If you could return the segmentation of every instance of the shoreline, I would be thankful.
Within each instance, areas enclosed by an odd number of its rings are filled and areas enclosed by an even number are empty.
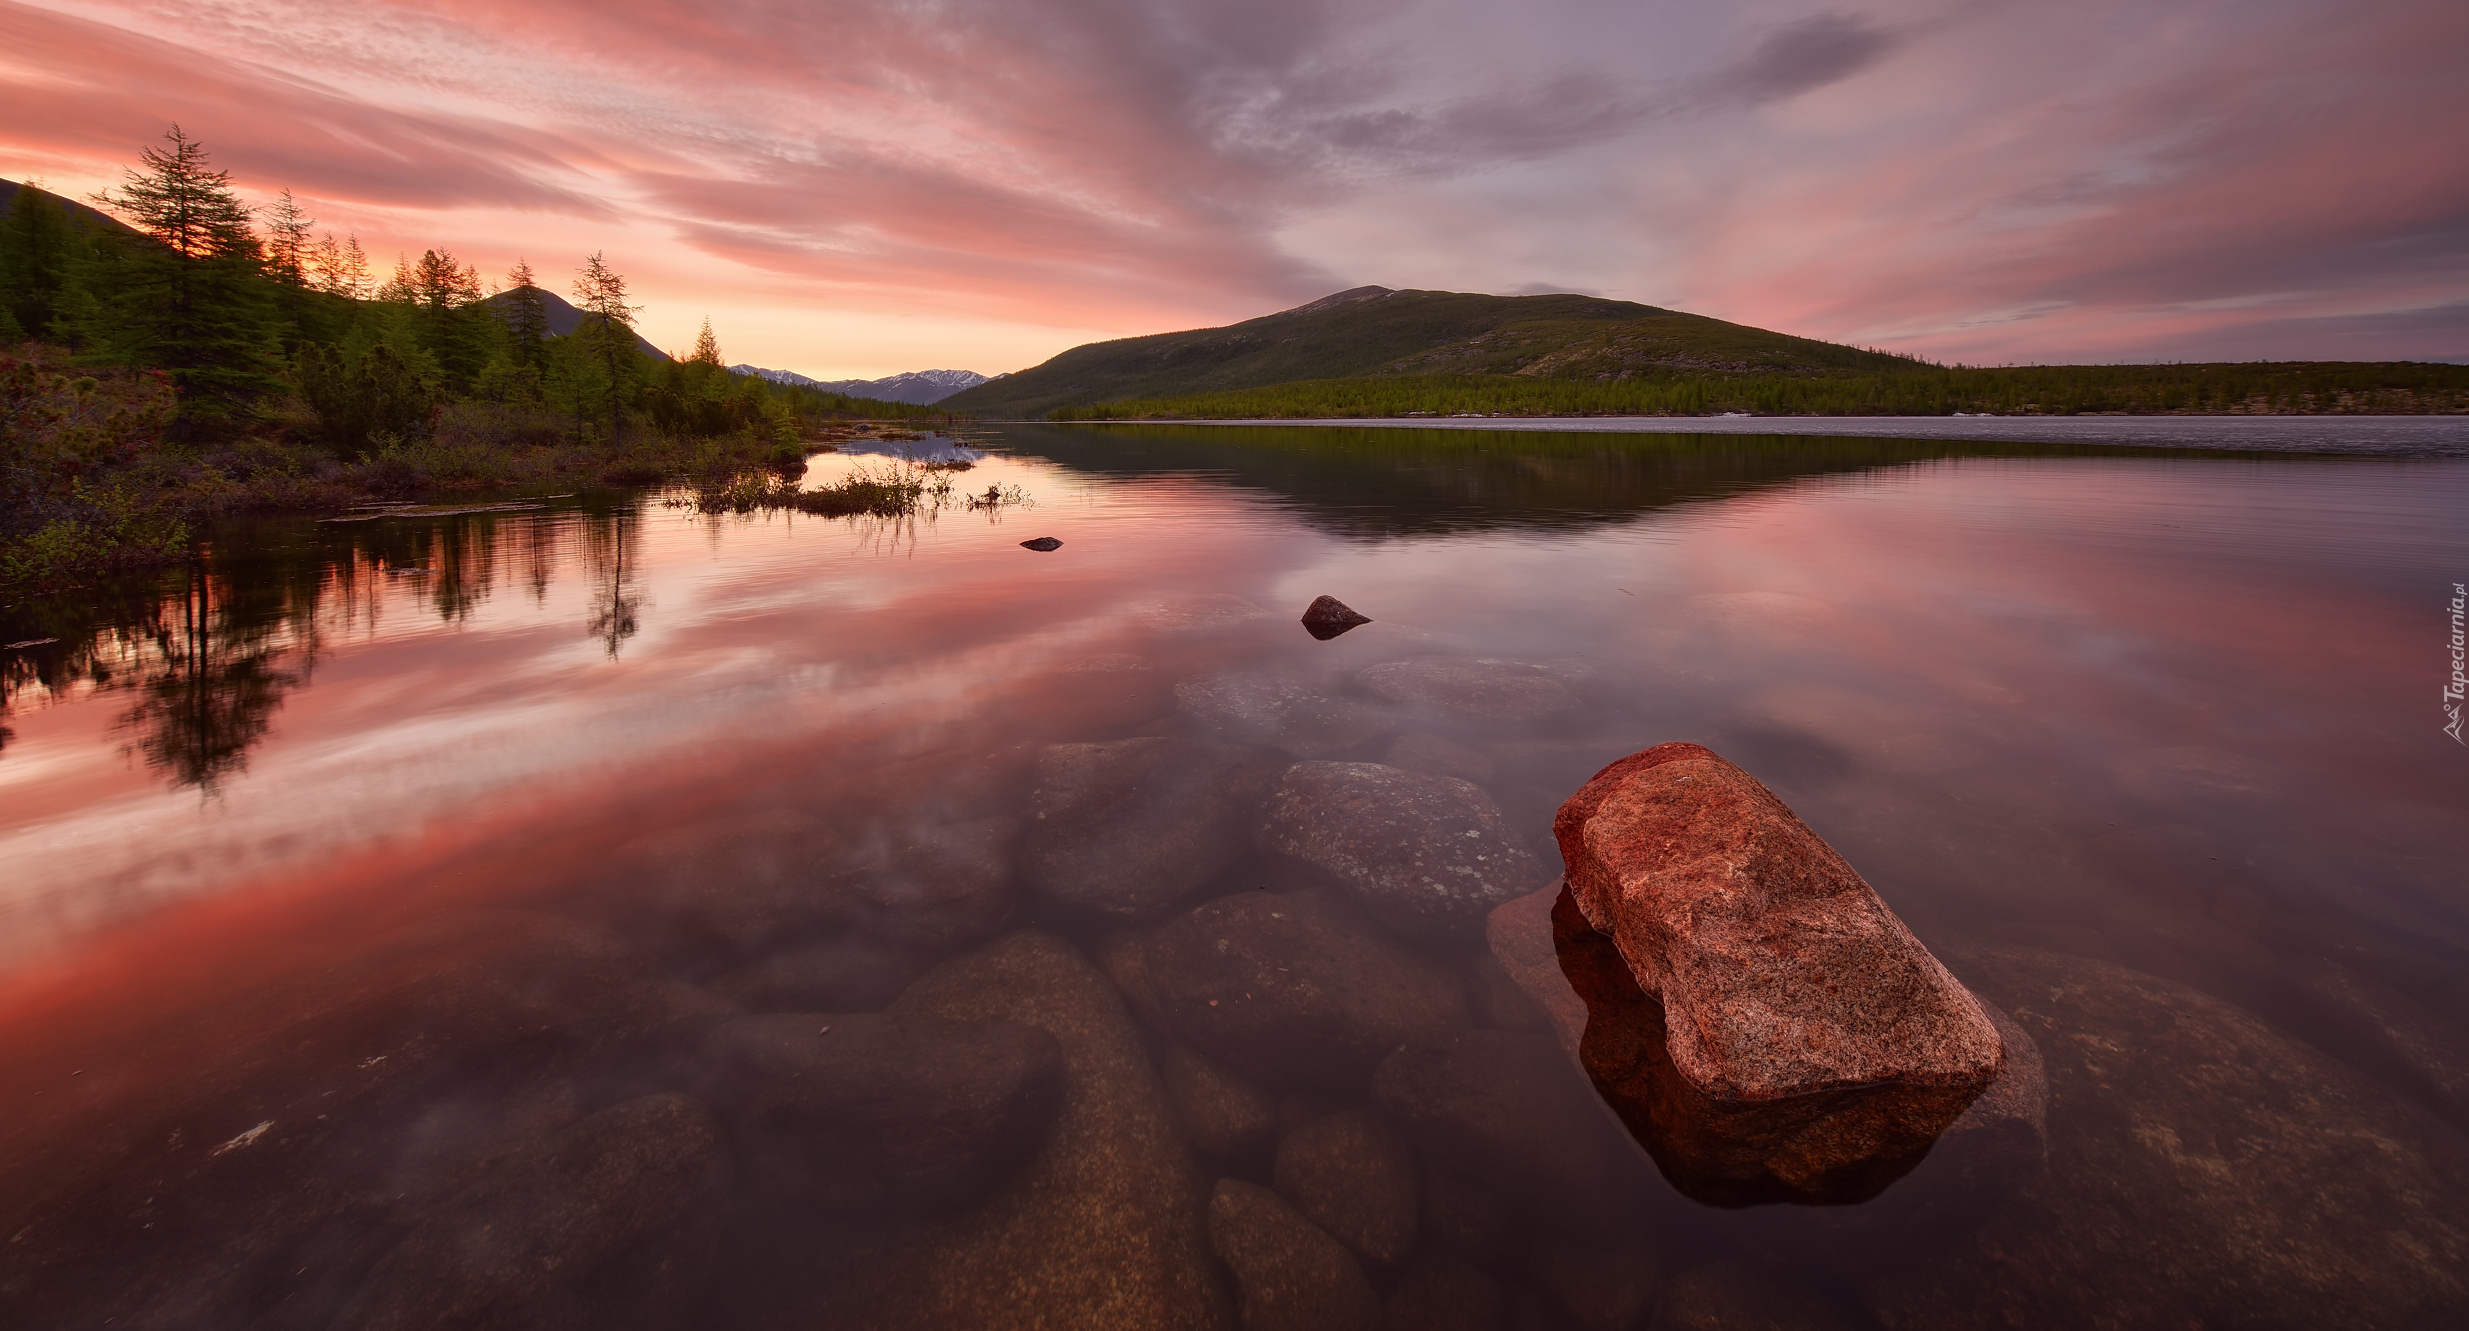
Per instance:
[[[1051,426],[1122,427],[1160,426],[1341,427],[1623,434],[1782,435],[2003,443],[2087,444],[2327,454],[2403,458],[2469,458],[2469,414],[2377,415],[2324,414],[2295,415],[1858,416],[1190,418],[1143,420],[1040,422]]]

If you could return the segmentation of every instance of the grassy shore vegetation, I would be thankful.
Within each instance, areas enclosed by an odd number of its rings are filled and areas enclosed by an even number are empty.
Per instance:
[[[865,422],[942,414],[729,373],[708,323],[691,352],[665,357],[638,337],[623,276],[594,254],[575,278],[572,305],[541,287],[525,262],[490,292],[476,270],[442,248],[398,260],[391,278],[376,280],[356,238],[322,234],[287,194],[257,211],[245,206],[201,145],[175,128],[90,209],[27,185],[15,188],[0,227],[0,597],[20,596],[182,556],[199,522],[243,511],[327,508],[433,492],[517,491],[803,469],[805,456]]]
[[[1392,376],[1304,381],[1241,390],[1134,399],[1055,409],[1049,420],[1364,418],[1463,414],[1517,416],[1706,415],[1734,412],[1777,415],[2126,414],[2469,413],[2469,366],[2429,363],[2284,362],[2181,365],[2047,366],[2005,368],[1912,366],[1885,373],[1684,375],[1603,379],[1510,376]]]

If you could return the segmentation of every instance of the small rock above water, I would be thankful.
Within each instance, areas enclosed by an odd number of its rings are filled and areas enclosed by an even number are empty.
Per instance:
[[[1220,898],[1176,916],[1144,935],[1120,937],[1104,953],[1105,968],[1145,1019],[1234,1071],[1274,1088],[1318,1083],[1356,1085],[1386,1053],[1409,1041],[1444,1040],[1469,1023],[1462,983],[1453,972],[1398,942],[1341,902],[1313,893],[1276,894],[1255,891]]]
[[[1373,763],[1306,762],[1289,767],[1267,800],[1257,840],[1263,848],[1298,859],[1338,879],[1383,923],[1409,937],[1436,941],[1474,934],[1494,906],[1532,891],[1544,872],[1513,834],[1496,804],[1479,787],[1455,778],[1423,775]]]
[[[1372,622],[1368,616],[1362,615],[1331,596],[1323,595],[1318,597],[1308,606],[1300,621],[1315,639],[1325,641],[1336,637],[1358,626]]]
[[[743,1017],[716,1028],[702,1057],[704,1094],[730,1128],[744,1176],[759,1191],[794,1206],[931,1210],[951,1205],[996,1183],[1043,1138],[1061,1097],[1062,1061],[1055,1038],[1043,1030],[1008,1022],[957,1022],[918,1016],[788,1014]]]
[[[1060,539],[1048,536],[1036,538],[1018,543],[1024,548],[1040,552],[1049,552],[1060,548],[1063,543]]]
[[[1276,673],[1222,673],[1180,682],[1174,690],[1179,708],[1207,731],[1235,744],[1271,748],[1306,758],[1347,750],[1378,737],[1389,729],[1389,720],[1357,700],[1332,695],[1313,679]]]
[[[1243,1331],[1379,1331],[1383,1323],[1381,1302],[1348,1250],[1268,1189],[1235,1179],[1218,1181],[1210,1206],[1209,1231],[1214,1251],[1235,1276]]]
[[[1916,940],[1857,873],[1757,780],[1698,745],[1668,743],[1613,763],[1564,804],[1555,822],[1572,901],[1589,925],[1612,940],[1621,964],[1600,970],[1593,985],[1570,971],[1590,1007],[1587,1064],[1669,1172],[1679,1161],[1752,1191],[1770,1185],[1814,1200],[1872,1192],[1899,1172],[1884,1162],[1914,1160],[2004,1069],[2003,1041],[1983,1006]],[[1560,939],[1564,969],[1578,939]],[[1634,1000],[1622,996],[1625,981],[1643,992]]]
[[[1530,722],[1569,709],[1577,703],[1576,683],[1584,676],[1575,666],[1495,659],[1427,658],[1376,665],[1356,674],[1358,685],[1385,701],[1410,710],[1494,721]]]
[[[718,1244],[720,1211],[730,1172],[720,1127],[700,1104],[677,1095],[656,1095],[617,1106],[576,1122],[538,1150],[518,1157],[432,1211],[370,1272],[359,1293],[333,1325],[340,1331],[421,1331],[434,1327],[643,1328],[647,1331],[685,1325]]]
[[[1100,743],[1048,745],[1037,759],[1033,823],[1024,848],[1022,873],[1033,893],[1050,902],[1125,918],[1149,916],[1218,875],[1239,851],[1250,818],[1275,775],[1275,761],[1240,749],[1171,737],[1141,737]]]

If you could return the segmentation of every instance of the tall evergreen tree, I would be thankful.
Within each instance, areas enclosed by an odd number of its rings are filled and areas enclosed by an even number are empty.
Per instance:
[[[486,311],[479,308],[482,293],[476,268],[460,264],[449,250],[428,249],[416,261],[399,270],[397,283],[404,288],[403,295],[417,311],[415,336],[457,390],[468,387],[487,361],[491,341]]]
[[[69,220],[62,201],[30,183],[18,186],[5,219],[0,219],[0,310],[7,313],[22,337],[43,340],[62,340],[74,262],[82,248],[83,238]]]
[[[574,280],[575,301],[586,317],[577,334],[606,377],[612,443],[622,443],[625,390],[632,384],[640,359],[632,328],[633,318],[640,308],[627,303],[627,290],[623,276],[606,266],[601,252],[595,252],[587,257],[585,270]]]
[[[370,293],[367,257],[354,235],[339,245],[329,231],[313,247],[309,265],[316,289],[326,294],[358,300],[367,298]]]
[[[267,275],[278,283],[295,288],[305,288],[309,282],[309,268],[313,252],[308,230],[316,223],[299,208],[288,188],[281,191],[276,202],[267,209],[265,221],[266,237],[264,244]]]
[[[294,341],[307,335],[303,322],[314,248],[308,235],[315,222],[298,205],[286,187],[265,213],[265,272],[277,285],[284,318],[292,326],[288,338]]]
[[[693,349],[686,359],[687,363],[719,368],[723,362],[710,321],[707,316],[703,321]]]
[[[545,300],[527,260],[519,259],[508,275],[509,285],[498,301],[503,319],[513,345],[513,357],[516,363],[537,370],[545,369],[545,343],[550,334]]]
[[[95,202],[123,213],[153,242],[120,244],[104,303],[100,349],[105,358],[164,369],[181,392],[184,421],[223,414],[259,395],[277,389],[271,322],[264,301],[262,250],[248,226],[249,211],[232,190],[227,171],[209,169],[206,149],[175,126],[164,136],[170,148],[142,150],[143,170],[128,170],[122,190],[96,194]]]

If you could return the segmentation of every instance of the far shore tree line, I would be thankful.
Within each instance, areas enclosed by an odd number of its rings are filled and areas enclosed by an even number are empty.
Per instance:
[[[443,246],[405,257],[380,281],[357,237],[321,232],[289,192],[252,211],[201,145],[176,126],[88,210],[21,184],[0,225],[0,589],[172,556],[193,520],[239,509],[332,506],[367,496],[597,479],[626,484],[760,464],[794,472],[813,441],[836,422],[934,413],[730,373],[707,320],[691,352],[661,357],[640,341],[625,278],[597,252],[585,259],[570,288],[579,321],[563,334],[552,331],[554,303],[527,262],[517,262],[497,287]]]

